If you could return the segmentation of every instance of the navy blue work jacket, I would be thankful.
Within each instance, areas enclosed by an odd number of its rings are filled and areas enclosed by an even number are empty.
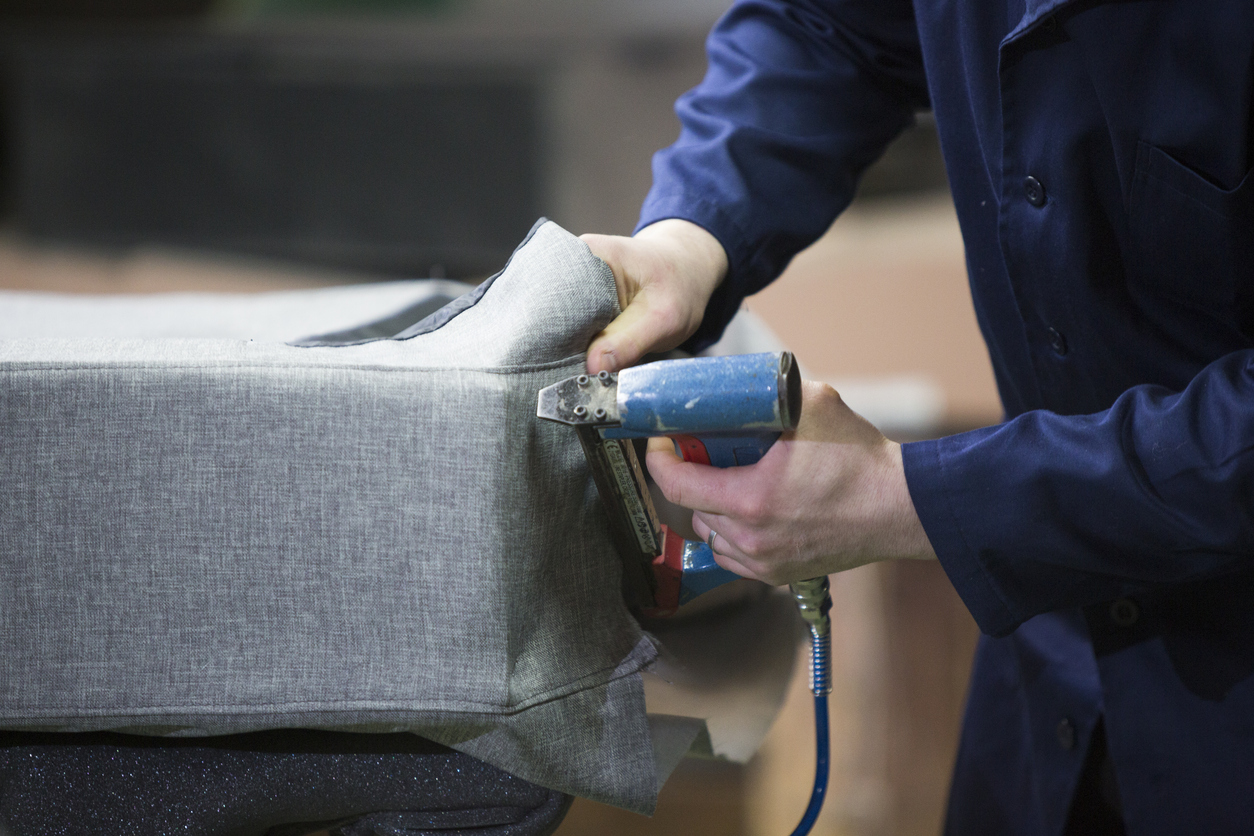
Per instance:
[[[948,812],[950,834],[1058,834],[1062,830],[1092,731],[1103,716],[1129,834],[1254,833],[1254,184],[1249,176],[1254,148],[1254,4],[1248,0],[915,0],[748,0],[736,3],[710,36],[708,77],[676,105],[684,128],[676,145],[659,153],[640,224],[676,216],[710,229],[728,251],[732,272],[709,306],[697,343],[715,338],[744,296],[762,288],[849,203],[859,174],[922,107],[933,108],[964,239],[972,294],[1007,414],[1002,425],[903,448],[908,482],[917,510],[946,571],[982,630]]]

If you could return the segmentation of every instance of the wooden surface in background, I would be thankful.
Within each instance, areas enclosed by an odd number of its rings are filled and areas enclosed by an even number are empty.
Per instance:
[[[885,782],[890,794],[881,833],[896,836],[939,836],[978,632],[978,628],[937,562],[902,562],[880,564],[884,612],[887,718],[890,728],[886,737]]]
[[[131,294],[177,292],[224,292],[239,293],[304,289],[359,282],[367,279],[359,275],[304,268],[284,263],[239,257],[188,253],[159,248],[145,248],[108,252],[62,246],[42,246],[31,243],[13,234],[0,233],[0,289],[81,294]]]
[[[747,772],[746,767],[722,762],[687,759],[679,765],[659,795],[657,810],[653,817],[646,817],[583,799],[576,799],[568,815],[556,832],[555,836],[650,836],[656,834],[717,834],[721,836],[746,836]]]

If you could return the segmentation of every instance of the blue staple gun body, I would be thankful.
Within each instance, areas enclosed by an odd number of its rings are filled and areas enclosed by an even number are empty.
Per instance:
[[[722,467],[751,465],[758,462],[782,432],[795,429],[801,403],[799,371],[791,352],[770,353],[660,361],[623,370],[617,374],[579,375],[540,390],[538,416],[575,427],[610,519],[611,528],[624,565],[624,594],[629,605],[650,616],[667,614],[701,594],[738,577],[716,564],[705,542],[686,541],[659,522],[632,440],[656,436],[672,437],[685,460]]]

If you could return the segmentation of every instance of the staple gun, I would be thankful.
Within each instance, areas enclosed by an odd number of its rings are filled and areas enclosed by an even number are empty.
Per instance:
[[[705,542],[687,541],[659,521],[633,441],[654,436],[670,436],[685,460],[719,467],[748,466],[760,460],[782,432],[795,430],[801,409],[801,380],[795,359],[790,352],[658,361],[612,373],[580,374],[540,390],[537,416],[574,427],[607,512],[614,542],[623,562],[623,596],[631,609],[648,616],[668,615],[699,595],[739,577],[715,563],[710,547]],[[826,793],[829,758],[827,696],[830,692],[830,600],[827,577],[791,583],[791,590],[811,634],[811,689],[815,697],[817,764],[814,788],[809,805],[793,836],[809,833]]]

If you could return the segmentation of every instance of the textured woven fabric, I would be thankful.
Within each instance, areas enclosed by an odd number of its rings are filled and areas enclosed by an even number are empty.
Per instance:
[[[0,339],[0,679],[0,727],[62,731],[125,730],[176,735],[222,734],[294,726],[379,731],[413,730],[541,785],[642,811],[651,810],[658,785],[638,672],[656,653],[620,602],[618,563],[579,447],[564,428],[535,419],[536,391],[581,369],[588,340],[618,311],[613,276],[577,239],[548,222],[538,226],[500,274],[449,316],[403,332],[407,337],[317,348],[262,341],[159,339]]]

